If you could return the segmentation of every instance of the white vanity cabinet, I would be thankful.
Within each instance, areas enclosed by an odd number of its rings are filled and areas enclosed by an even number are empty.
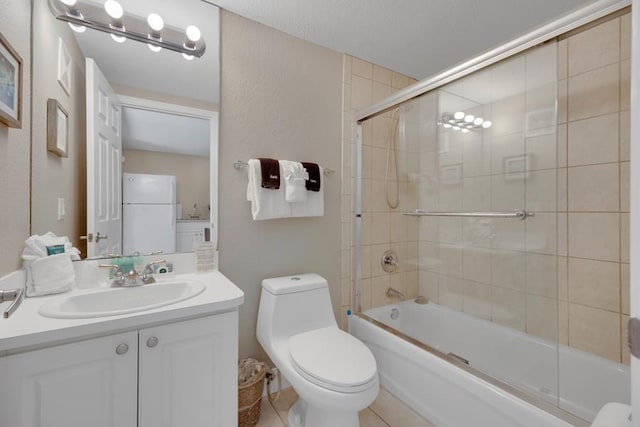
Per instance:
[[[17,354],[0,358],[0,426],[15,427],[193,427],[237,426],[237,359],[238,319],[237,310],[226,313],[161,325],[154,327]]]
[[[237,349],[238,325],[237,312],[219,315],[142,330],[139,334],[139,427],[192,427],[237,426]]]
[[[88,340],[0,358],[0,425],[9,427],[136,427],[137,405],[138,335],[136,331]]]

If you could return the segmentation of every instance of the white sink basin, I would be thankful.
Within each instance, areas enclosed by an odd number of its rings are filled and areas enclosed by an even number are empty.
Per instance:
[[[46,317],[57,318],[88,318],[112,316],[147,310],[176,303],[193,297],[201,293],[206,288],[202,282],[188,280],[165,282],[126,288],[114,288],[73,295],[61,296],[42,305],[39,310],[40,314]]]

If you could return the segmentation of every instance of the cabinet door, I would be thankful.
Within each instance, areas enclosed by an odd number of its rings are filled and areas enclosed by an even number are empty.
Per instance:
[[[234,312],[161,326],[139,331],[139,427],[231,427],[237,425],[237,397],[238,313]]]
[[[137,332],[122,334],[28,352],[0,358],[0,425],[15,427],[135,427],[137,404]]]

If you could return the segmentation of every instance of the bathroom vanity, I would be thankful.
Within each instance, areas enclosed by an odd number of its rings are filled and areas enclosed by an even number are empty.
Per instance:
[[[212,273],[176,275],[172,280],[186,280],[204,283],[204,290],[191,298],[153,309],[121,315],[89,318],[48,318],[39,314],[40,307],[56,299],[85,295],[106,290],[75,290],[71,293],[26,299],[15,314],[0,324],[0,425],[12,426],[73,427],[100,426],[126,427],[197,426],[237,426],[237,403],[238,307],[243,302],[243,292],[219,272]],[[125,301],[130,290],[119,288],[105,292],[120,292]]]

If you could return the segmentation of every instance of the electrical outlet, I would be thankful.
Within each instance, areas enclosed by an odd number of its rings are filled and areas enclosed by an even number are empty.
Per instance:
[[[65,199],[63,198],[58,198],[57,201],[57,217],[58,221],[60,221],[64,220],[66,212],[65,207]]]

